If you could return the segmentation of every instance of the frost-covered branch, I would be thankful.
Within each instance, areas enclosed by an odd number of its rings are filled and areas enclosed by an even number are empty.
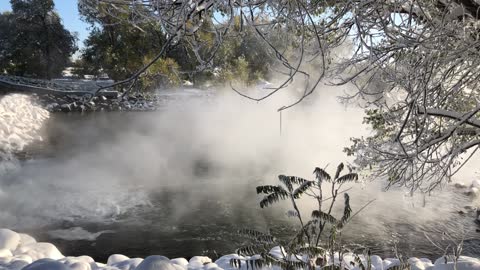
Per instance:
[[[84,13],[99,17],[110,16],[108,22],[115,23],[120,12],[133,26],[149,20],[158,24],[168,40],[157,57],[121,84],[133,81],[166,51],[180,42],[190,47],[198,65],[194,72],[215,68],[212,58],[233,32],[251,31],[275,62],[271,70],[276,70],[280,78],[275,86],[269,88],[259,97],[250,95],[247,90],[232,84],[234,91],[249,99],[261,101],[301,83],[303,87],[296,101],[278,109],[283,110],[296,105],[318,89],[322,81],[336,85],[349,84],[355,86],[357,91],[345,100],[363,99],[369,110],[377,112],[367,116],[367,122],[374,125],[375,135],[365,139],[356,139],[349,153],[357,155],[357,164],[361,167],[381,168],[375,173],[390,179],[389,183],[427,190],[438,185],[451,177],[452,167],[459,167],[458,158],[463,152],[462,146],[479,139],[479,119],[475,112],[463,121],[464,116],[477,110],[480,85],[480,37],[479,2],[472,0],[397,0],[381,1],[359,0],[324,1],[286,0],[225,0],[219,1],[197,0],[174,1],[168,0],[81,0],[79,4]],[[199,37],[200,31],[209,22],[209,31],[214,35],[213,44],[206,45]],[[344,51],[339,55],[333,52]]]

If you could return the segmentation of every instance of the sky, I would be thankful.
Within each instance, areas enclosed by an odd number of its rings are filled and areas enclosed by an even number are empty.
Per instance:
[[[64,26],[70,31],[78,33],[78,45],[81,49],[83,46],[83,42],[88,36],[89,31],[88,29],[89,25],[86,23],[80,20],[80,16],[78,12],[78,8],[77,6],[78,0],[54,0],[55,8],[61,16]],[[8,0],[0,0],[0,12],[9,11],[11,10],[10,1]]]

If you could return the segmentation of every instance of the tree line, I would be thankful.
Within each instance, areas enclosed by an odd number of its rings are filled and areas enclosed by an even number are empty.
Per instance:
[[[52,0],[11,0],[12,11],[0,13],[0,73],[11,75],[45,79],[62,77],[62,70],[72,65],[74,74],[80,77],[87,75],[99,76],[106,75],[117,82],[123,80],[152,60],[167,40],[167,34],[160,24],[150,21],[131,24],[129,14],[113,11],[104,4],[100,4],[93,10],[80,9],[81,19],[88,23],[90,32],[81,49],[79,49],[77,34],[65,28]],[[215,84],[236,81],[248,84],[261,80],[268,79],[268,72],[272,57],[251,30],[243,31],[240,27],[240,16],[234,22],[237,26],[221,48],[216,48],[217,52],[208,67],[201,70],[197,68],[200,64],[196,55],[212,49],[215,43],[214,26],[214,18],[210,17],[198,31],[198,35],[193,40],[181,40],[169,47],[165,55],[145,72],[138,81],[137,87],[144,89],[179,85],[185,80],[200,84]],[[202,44],[199,51],[192,50],[190,43]]]
[[[195,70],[206,70],[215,62],[224,44],[228,44],[232,33],[253,34],[276,60],[269,66],[280,78],[260,96],[249,96],[248,88],[232,87],[239,95],[255,101],[262,101],[281,91],[301,90],[297,100],[278,109],[285,110],[300,103],[324,84],[351,86],[350,96],[344,96],[346,102],[361,102],[369,112],[364,122],[373,126],[374,134],[365,138],[352,138],[352,146],[345,151],[356,156],[356,165],[372,173],[375,178],[386,179],[387,186],[402,185],[413,191],[429,192],[449,181],[480,148],[480,52],[480,3],[475,0],[401,0],[381,1],[359,0],[269,0],[261,1],[239,0],[204,0],[182,1],[144,0],[140,1],[120,0],[79,0],[80,9],[93,13],[101,7],[114,22],[122,20],[134,26],[147,22],[158,24],[166,34],[166,42],[150,61],[121,83],[136,82],[157,60],[169,54],[165,47],[174,47],[178,44],[186,44],[197,60]],[[209,25],[210,33],[215,36],[207,47],[199,39],[208,21],[218,21]],[[122,19],[117,13],[126,14]]]
[[[124,89],[145,89],[178,84],[183,81],[228,83],[237,80],[247,85],[262,78],[269,79],[272,71],[280,79],[259,97],[248,96],[248,89],[233,85],[232,89],[244,97],[257,101],[264,100],[298,82],[304,87],[292,87],[301,90],[297,100],[280,108],[285,110],[301,102],[325,83],[352,86],[352,94],[344,100],[355,102],[361,100],[369,112],[365,121],[373,127],[374,136],[352,139],[353,145],[345,151],[357,157],[356,164],[388,182],[388,186],[403,185],[413,190],[428,192],[447,182],[480,149],[480,14],[480,4],[473,0],[398,0],[386,1],[352,0],[331,1],[281,0],[251,1],[247,0],[225,1],[202,0],[184,1],[141,0],[78,0],[81,17],[90,24],[91,32],[75,64],[77,73],[97,75],[105,73],[120,83],[115,85]],[[63,28],[51,0],[11,0],[12,11],[0,15],[0,71],[9,74],[46,78],[57,76],[75,50],[75,36]]]
[[[60,76],[65,66],[70,65],[70,57],[77,49],[76,43],[77,39],[76,35],[64,28],[59,15],[54,9],[54,5],[53,0],[38,0],[32,1],[10,0],[12,11],[0,13],[0,73],[12,75],[51,79]]]

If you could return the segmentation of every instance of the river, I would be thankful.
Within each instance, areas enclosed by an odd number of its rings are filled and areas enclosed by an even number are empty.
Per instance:
[[[52,113],[39,131],[43,139],[31,144],[17,155],[19,161],[12,170],[2,176],[0,225],[28,233],[40,240],[54,243],[65,255],[88,255],[103,262],[110,254],[119,253],[132,257],[159,254],[173,258],[207,255],[213,258],[232,252],[244,242],[235,232],[243,227],[272,232],[280,237],[289,236],[297,224],[284,214],[289,208],[284,204],[267,209],[260,209],[255,189],[258,184],[275,183],[277,174],[291,174],[309,178],[314,167],[321,166],[333,171],[339,161],[347,160],[342,151],[351,137],[366,134],[359,109],[349,109],[337,104],[331,94],[319,94],[316,100],[283,113],[280,131],[280,115],[274,110],[289,99],[283,97],[268,103],[252,103],[233,95],[190,90],[182,92],[162,92],[168,104],[154,112]],[[427,197],[417,195],[410,197],[400,188],[382,192],[382,182],[369,180],[352,186],[350,193],[354,211],[373,197],[377,200],[355,217],[342,233],[342,240],[350,248],[360,252],[367,247],[382,257],[392,257],[397,253],[409,256],[436,258],[443,253],[435,245],[445,247],[452,242],[464,241],[463,255],[480,257],[480,239],[472,212],[461,215],[457,212],[477,202],[448,186]],[[305,201],[303,210],[309,211],[309,204]]]

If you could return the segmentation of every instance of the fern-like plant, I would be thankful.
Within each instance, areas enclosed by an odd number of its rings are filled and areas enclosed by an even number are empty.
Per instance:
[[[333,263],[335,253],[342,254],[342,248],[337,242],[337,237],[348,222],[353,216],[348,193],[341,188],[345,183],[358,181],[358,174],[351,172],[341,175],[345,167],[342,162],[337,168],[333,179],[324,169],[317,167],[313,172],[316,180],[309,180],[294,176],[279,175],[278,179],[280,183],[276,185],[265,185],[256,187],[257,194],[265,195],[260,202],[260,207],[265,208],[283,200],[289,201],[293,209],[287,212],[288,216],[292,217],[298,220],[300,228],[290,239],[278,240],[271,235],[253,230],[240,230],[239,234],[250,239],[250,243],[236,250],[239,255],[246,256],[246,260],[232,259],[231,264],[236,267],[241,267],[242,263],[246,265],[247,269],[275,265],[285,269],[312,269],[316,266],[332,269],[347,269],[341,265],[327,265],[328,256]],[[308,197],[315,201],[316,209],[309,215],[303,215],[298,206],[299,198]],[[335,204],[338,200],[338,196],[343,193],[344,199],[344,211],[341,217],[334,217],[332,211]],[[279,248],[281,254],[273,254],[269,251],[275,246]]]

